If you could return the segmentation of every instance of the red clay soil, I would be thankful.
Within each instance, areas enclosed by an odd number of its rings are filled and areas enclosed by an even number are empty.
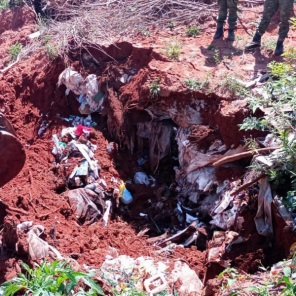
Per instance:
[[[127,223],[118,217],[114,217],[109,226],[104,228],[99,222],[90,226],[78,225],[73,217],[66,218],[60,211],[65,205],[59,194],[65,186],[66,181],[62,174],[56,174],[53,164],[55,160],[52,154],[52,134],[59,132],[64,127],[68,126],[66,122],[58,118],[57,113],[66,118],[70,115],[78,115],[78,105],[74,96],[64,97],[65,88],[56,86],[58,76],[67,65],[60,61],[50,62],[44,52],[36,52],[26,60],[19,63],[4,74],[0,74],[0,109],[8,117],[15,129],[19,139],[25,148],[27,158],[24,168],[17,177],[0,189],[0,198],[9,206],[19,210],[7,210],[8,215],[7,219],[16,223],[31,220],[46,227],[46,240],[55,247],[65,256],[71,256],[79,262],[98,267],[103,261],[110,246],[118,249],[120,254],[125,254],[133,257],[144,256],[155,256],[154,247],[149,246],[145,238],[137,236],[138,226]],[[101,77],[100,84],[104,87],[107,83],[115,87],[108,90],[108,100],[104,115],[108,114],[107,123],[96,114],[99,124],[93,132],[93,137],[98,148],[95,154],[101,167],[101,176],[111,190],[111,176],[120,179],[131,178],[137,169],[135,157],[128,156],[119,160],[106,152],[107,139],[121,140],[121,147],[128,146],[129,140],[134,137],[133,125],[146,120],[147,113],[142,110],[153,103],[159,110],[165,110],[176,103],[181,108],[192,103],[192,95],[184,86],[184,80],[193,77],[203,79],[210,73],[213,87],[218,85],[223,74],[230,73],[239,73],[247,80],[252,79],[256,71],[265,70],[268,62],[273,59],[268,53],[260,53],[233,56],[231,70],[225,62],[215,66],[210,59],[212,51],[207,48],[211,43],[215,25],[214,21],[209,21],[202,25],[202,35],[195,39],[186,37],[185,29],[181,27],[173,31],[165,30],[148,38],[138,36],[136,48],[129,41],[105,48],[120,63],[115,66],[111,61],[108,69],[96,69],[95,73]],[[234,98],[216,89],[214,93],[196,92],[197,98],[205,100],[207,105],[202,112],[205,121],[204,126],[196,135],[198,142],[207,139],[211,142],[213,134],[222,139],[228,147],[237,145],[243,137],[237,127],[245,115],[244,103],[233,106],[231,102]],[[0,18],[1,36],[0,67],[4,67],[9,57],[8,48],[17,41],[23,43],[27,41],[28,34],[36,30],[34,16],[24,8],[6,12]],[[236,255],[232,258],[233,262],[244,269],[250,270],[254,261],[262,259],[260,247],[262,238],[256,237],[243,251],[239,245]],[[183,258],[202,278],[205,273],[205,254],[193,247],[188,249],[177,248],[173,258]],[[175,35],[182,41],[181,63],[168,60],[163,54],[164,43]],[[141,187],[134,189],[136,202],[130,211],[135,217],[143,209],[145,202],[150,198],[157,200],[157,193],[151,196],[145,196],[145,191]],[[252,13],[241,15],[241,20],[249,25],[247,32],[241,22],[238,26],[238,33],[246,39],[251,40],[249,29],[251,21],[258,18],[259,8],[252,8]],[[149,90],[149,82],[161,76],[162,101],[147,101]],[[11,277],[17,266],[15,262],[16,255],[12,249],[0,262],[0,271],[8,271],[7,277]],[[115,77],[132,68],[137,72],[129,84],[123,86]],[[220,51],[221,56],[230,55],[233,47],[225,41],[220,40],[214,43]],[[51,124],[41,137],[36,136],[42,120],[46,120]],[[109,62],[101,52],[91,52],[98,61]],[[82,66],[73,55],[72,66],[82,71]],[[248,232],[257,233],[253,226]],[[286,42],[293,45],[293,37]],[[275,32],[275,27],[265,38]],[[223,180],[223,171],[218,178]],[[89,65],[84,71],[91,71]]]

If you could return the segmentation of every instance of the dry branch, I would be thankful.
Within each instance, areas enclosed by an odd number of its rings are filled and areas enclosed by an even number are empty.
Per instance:
[[[282,148],[278,146],[274,147],[271,147],[258,149],[250,151],[244,152],[229,156],[227,156],[213,163],[213,166],[216,168],[226,163],[232,162],[237,160],[255,155],[260,154],[267,152],[273,151],[277,149],[278,149]]]

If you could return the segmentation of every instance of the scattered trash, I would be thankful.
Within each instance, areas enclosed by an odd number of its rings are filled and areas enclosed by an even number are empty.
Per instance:
[[[37,133],[40,138],[42,135],[43,135],[50,124],[47,120],[43,120]]]
[[[259,181],[260,187],[259,193],[258,196],[258,206],[257,213],[255,217],[255,222],[258,233],[265,236],[270,237],[272,236],[273,232],[272,220],[271,209],[271,204],[273,199],[269,183],[267,177],[264,178]]]
[[[70,157],[75,156],[76,164],[72,170],[71,174],[68,176],[68,184],[73,187],[80,187],[95,182],[99,178],[99,174],[100,168],[97,161],[94,157],[94,152],[98,147],[87,140],[91,131],[91,128],[79,125],[74,128],[66,128],[62,130],[59,138],[57,134],[53,134],[52,138],[54,145],[52,152],[56,158],[56,162],[66,166]]]
[[[145,290],[150,295],[154,295],[166,291],[169,293],[176,293],[181,296],[190,295],[201,296],[203,285],[195,271],[190,268],[187,263],[176,260],[174,263],[172,259],[168,259],[164,262],[148,257],[140,257],[135,259],[125,255],[118,256],[118,253],[112,250],[112,255],[107,255],[98,272],[103,273],[106,285],[110,285],[123,295],[125,295],[122,287],[127,287],[134,286],[139,292]],[[134,277],[138,280],[135,283],[131,282]],[[170,288],[174,286],[174,291]]]
[[[23,236],[23,233],[26,234],[26,239],[28,243],[29,253],[32,260],[39,260],[44,259],[50,257],[53,259],[60,259],[58,260],[64,259],[57,249],[47,243],[47,242],[40,238],[40,234],[44,233],[45,228],[41,225],[35,224],[31,221],[27,221],[17,225],[17,233],[18,241],[16,244],[16,251],[18,252],[19,245]]]
[[[84,79],[78,72],[73,70],[68,66],[60,75],[58,81],[58,87],[63,83],[66,87],[66,94],[67,96],[71,90],[77,95],[79,95],[78,99],[77,99],[80,104],[79,110],[81,114],[89,114],[100,110],[104,102],[105,94],[100,91],[99,93],[99,88],[97,78],[95,74],[90,74]]]
[[[99,188],[96,184],[91,184],[84,188],[79,188],[68,191],[62,194],[63,197],[66,198],[70,206],[74,213],[77,220],[82,224],[86,222],[86,221],[90,224],[97,222],[103,215],[104,211],[105,213],[104,222],[107,226],[108,221],[108,217],[110,213],[111,202],[109,200],[107,204],[107,202],[104,193],[104,191]],[[105,212],[105,207],[107,209]]]
[[[31,39],[33,39],[38,38],[41,34],[41,32],[39,31],[32,33],[27,36]]]
[[[119,197],[120,197],[122,202],[127,205],[131,203],[133,201],[133,197],[131,193],[126,188],[124,182],[122,182],[120,186],[119,193]]]
[[[144,281],[144,285],[146,292],[150,295],[152,295],[160,293],[166,289],[167,289],[167,283],[162,274],[158,274],[160,275],[155,275],[149,278]]]
[[[148,186],[149,186],[150,182],[149,178],[146,173],[142,172],[139,172],[135,173],[134,179],[134,183],[137,184],[144,184]]]

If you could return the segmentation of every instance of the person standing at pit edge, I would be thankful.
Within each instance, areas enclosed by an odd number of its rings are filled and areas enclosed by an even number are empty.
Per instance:
[[[289,28],[289,21],[291,14],[293,11],[293,4],[294,0],[265,0],[263,14],[261,21],[259,25],[253,38],[252,42],[246,45],[245,49],[248,50],[261,47],[261,37],[265,32],[269,25],[271,19],[278,10],[280,10],[280,24],[278,34],[279,35],[276,46],[274,54],[276,55],[280,55],[284,52],[284,48],[283,43],[288,34]]]
[[[217,28],[214,36],[213,39],[218,39],[222,37],[223,37],[224,31],[224,24],[227,17],[227,11],[228,13],[228,36],[227,40],[232,41],[236,40],[235,39],[234,29],[236,25],[238,16],[237,14],[237,10],[238,0],[218,0],[219,10],[219,12],[217,20]]]

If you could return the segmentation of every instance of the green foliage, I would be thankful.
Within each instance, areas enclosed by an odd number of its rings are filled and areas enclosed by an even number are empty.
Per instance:
[[[224,288],[230,288],[237,280],[239,276],[239,275],[238,271],[234,268],[226,268],[225,270],[221,272],[218,276],[219,279],[223,279],[224,281]],[[226,283],[225,281],[226,279]]]
[[[202,88],[202,84],[199,82],[194,78],[190,78],[190,79],[185,80],[185,84],[188,89],[192,91],[196,91]]]
[[[150,98],[157,98],[159,96],[160,92],[161,88],[160,90],[160,84],[161,80],[162,79],[158,78],[157,79],[151,82],[149,86],[149,94]]]
[[[0,0],[0,11],[7,9],[10,7],[10,3],[9,5],[10,1],[8,0]]]
[[[179,58],[181,51],[181,44],[176,40],[172,40],[168,42],[167,42],[166,46],[166,50],[165,51],[168,58],[175,60],[179,60]]]
[[[247,88],[235,78],[229,75],[227,75],[225,79],[221,82],[222,89],[229,92],[232,96],[240,98],[243,98],[249,95],[249,92]]]
[[[185,85],[190,91],[194,92],[204,88],[208,86],[209,83],[208,76],[205,80],[201,81],[196,81],[198,80],[194,78],[190,78],[184,81]]]
[[[284,267],[283,271],[283,275],[279,281],[277,283],[285,286],[283,290],[281,291],[281,295],[288,296],[292,296],[296,295],[296,282],[295,284],[296,278],[296,257],[294,253],[292,260],[291,266],[288,266]]]
[[[212,52],[211,58],[216,65],[220,64],[222,60],[220,56],[220,52],[219,49],[213,49],[213,54]]]
[[[198,37],[196,36],[200,35],[200,28],[196,26],[191,26],[187,28],[187,36],[192,37]]]
[[[104,295],[103,291],[100,286],[96,284],[89,274],[74,271],[66,262],[56,261],[49,263],[43,261],[40,265],[36,264],[36,268],[32,269],[26,264],[22,262],[22,267],[26,270],[26,274],[21,273],[16,277],[6,282],[1,285],[5,296],[12,296],[21,291],[25,295],[55,296],[72,295],[87,296]]]
[[[12,61],[16,60],[16,59],[21,52],[23,47],[22,44],[17,42],[18,43],[16,43],[9,48],[10,60]]]
[[[261,46],[263,50],[264,50],[268,53],[273,53],[275,49],[277,40],[276,38],[271,38],[273,37],[266,39],[263,40],[262,45],[263,46]]]
[[[49,35],[45,35],[43,38],[43,40],[46,52],[50,60],[53,60],[57,58],[58,56],[58,51],[54,43],[50,41],[53,39],[51,38],[53,37]]]
[[[296,211],[296,120],[296,94],[295,90],[296,80],[296,68],[295,64],[296,58],[296,50],[290,49],[284,55],[284,62],[271,62],[268,66],[270,70],[270,78],[259,96],[248,96],[249,107],[253,113],[258,109],[264,110],[264,116],[260,118],[256,118],[253,116],[246,118],[240,127],[245,130],[250,129],[255,129],[267,131],[273,135],[281,149],[272,159],[273,164],[272,168],[261,165],[261,171],[266,173],[271,181],[277,186],[281,184],[288,184],[285,187],[286,191],[282,192],[283,196],[282,201],[291,211]]]

